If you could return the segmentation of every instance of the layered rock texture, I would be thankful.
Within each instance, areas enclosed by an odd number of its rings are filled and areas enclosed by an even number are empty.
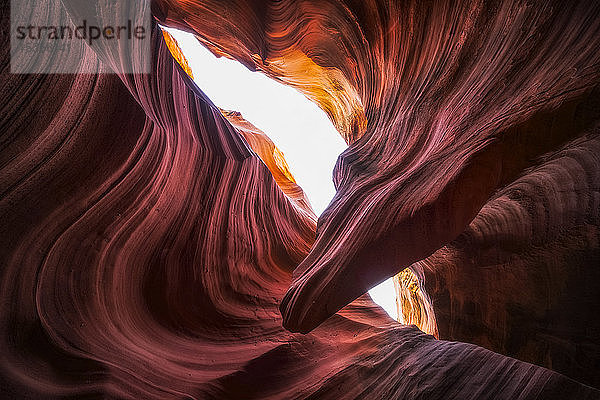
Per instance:
[[[157,0],[153,2],[152,74],[13,75],[9,71],[9,3],[3,1],[0,90],[0,398],[204,398],[600,399],[599,236],[600,210],[600,5],[595,2],[541,2],[497,1],[431,2],[308,0],[278,2]],[[220,110],[193,84],[170,37],[163,35],[158,23],[192,32],[216,54],[230,57],[300,90],[326,111],[350,147],[339,157],[333,176],[338,193],[318,221],[273,142],[236,113]],[[370,287],[409,268],[396,280],[404,318],[440,338],[392,320],[364,294]],[[137,61],[135,48],[114,53],[101,47],[88,50],[80,64],[101,63],[111,68]],[[63,1],[75,22],[83,2]],[[32,12],[48,13],[41,2]]]

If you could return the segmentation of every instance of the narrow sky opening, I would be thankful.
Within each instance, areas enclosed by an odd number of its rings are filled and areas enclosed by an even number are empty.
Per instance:
[[[280,83],[258,72],[252,72],[238,62],[223,57],[218,58],[198,42],[192,34],[172,29],[166,29],[177,41],[191,68],[196,84],[220,108],[240,112],[244,118],[267,134],[283,153],[293,175],[308,197],[315,212],[320,215],[330,202],[336,192],[332,180],[332,172],[338,156],[347,146],[344,141],[327,116],[318,106],[296,90]],[[371,290],[370,295],[392,318],[397,319],[397,308],[393,281],[389,279]]]

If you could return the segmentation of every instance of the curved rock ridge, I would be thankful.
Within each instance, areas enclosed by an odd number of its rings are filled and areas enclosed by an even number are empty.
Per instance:
[[[172,55],[157,24],[152,27],[152,74],[15,75],[9,73],[8,2],[3,2],[0,17],[2,23],[0,125],[0,391],[4,398],[130,398],[157,399],[180,398],[286,398],[569,399],[599,399],[600,392],[554,371],[511,358],[472,344],[434,339],[415,328],[394,322],[364,294],[306,335],[286,331],[278,307],[292,280],[292,270],[316,251],[314,218],[295,186],[278,185],[276,175],[257,154],[270,148],[269,142],[242,121],[235,125],[201,92]],[[594,137],[575,140],[560,153],[546,157],[541,165],[572,157],[576,162],[564,162],[565,174],[584,165],[590,178],[573,190],[587,193],[590,208],[598,198],[585,190],[598,187],[589,169],[598,153],[585,150]],[[138,48],[94,49],[80,63],[103,63],[113,69],[121,63],[137,63]],[[413,268],[436,303],[434,277]],[[84,3],[64,0],[75,22]],[[281,162],[282,182],[292,182]],[[359,286],[360,281],[349,273],[348,284]],[[42,2],[32,12],[47,13]],[[481,160],[495,159],[483,150]],[[326,233],[320,225],[317,240]],[[447,330],[441,313],[441,332]],[[584,247],[583,263],[590,259]],[[555,188],[569,181],[558,179]],[[589,113],[576,107],[576,115]]]
[[[342,42],[332,43],[330,36],[322,34],[331,31],[341,39],[343,32],[334,32],[347,25],[342,3],[316,1],[282,2],[257,1],[253,2],[235,1],[228,3],[217,1],[196,1],[161,0],[152,2],[154,16],[164,25],[195,33],[199,40],[216,55],[236,59],[252,70],[260,70],[270,76],[296,88],[320,106],[330,117],[336,127],[349,143],[364,133],[366,126],[365,106],[356,85],[349,73],[338,68],[334,60],[343,60],[353,64],[348,67],[360,68],[360,64],[350,58],[359,54],[348,53]],[[323,16],[334,18],[334,21],[322,21]],[[330,22],[340,22],[339,27],[329,26]],[[320,60],[331,60],[331,66],[326,62]],[[324,44],[322,38],[328,39]]]
[[[306,212],[308,218],[314,220],[314,229],[316,229],[316,216],[309,200],[302,189],[296,182],[291,172],[283,154],[280,150],[267,135],[251,123],[244,119],[240,112],[221,109],[222,114],[237,130],[244,138],[248,144],[256,154],[266,165],[280,189],[302,209]]]
[[[600,321],[596,315],[600,302],[598,291],[600,257],[598,225],[600,221],[600,126],[596,125],[589,134],[574,140],[563,148],[539,161],[538,165],[500,191],[486,204],[472,223],[456,240],[411,267],[420,271],[433,304],[441,337],[477,343],[495,351],[551,368],[594,386],[600,386],[599,368],[600,346],[596,339],[600,333]]]
[[[423,2],[314,0],[269,2],[234,2],[155,0],[153,11],[161,23],[195,33],[215,54],[230,57],[299,89],[326,110],[350,146],[339,158],[334,174],[337,195],[318,221],[317,238],[308,255],[295,270],[292,284],[281,304],[285,328],[307,333],[380,281],[425,258],[459,237],[495,195],[565,144],[592,131],[598,119],[598,92],[594,90],[600,79],[600,4],[587,1],[530,3],[517,1]],[[598,358],[596,350],[584,350],[567,362],[550,348],[580,346],[586,349],[599,338],[597,329],[586,329],[586,319],[594,319],[596,297],[574,296],[572,300],[586,317],[577,321],[577,335],[571,329],[572,320],[552,321],[550,336],[537,335],[537,350],[511,335],[504,335],[499,345],[490,345],[496,334],[477,336],[464,333],[453,336],[441,329],[440,337],[472,341],[547,365],[572,365],[560,370],[598,385]],[[525,271],[533,294],[545,290],[540,275],[552,272],[594,286],[585,293],[597,290],[594,268],[597,263],[598,242],[590,239],[577,255],[581,268],[571,269],[568,257],[551,269],[535,260],[536,267]],[[450,315],[463,333],[473,324],[489,326],[484,313],[438,301],[433,312]],[[537,192],[547,179],[577,182],[580,176],[577,166],[558,177],[556,170],[547,170],[527,190]],[[545,206],[532,223],[544,231],[549,220],[562,220],[559,207]],[[518,214],[507,214],[509,229],[524,229]],[[336,90],[314,91],[314,85],[326,88],[321,72],[325,71]],[[525,318],[509,312],[504,323],[518,326]],[[462,278],[458,272],[439,290],[446,292]],[[559,239],[545,251],[550,255],[565,246]],[[587,225],[593,238],[598,232],[598,224],[594,219]],[[584,189],[592,199],[598,194],[596,185]],[[537,311],[524,307],[523,314],[532,316]],[[508,331],[507,326],[496,326],[496,331]],[[472,296],[479,298],[476,284]],[[508,298],[494,304],[507,305]],[[584,168],[595,168],[595,164],[587,163]],[[572,210],[582,216],[588,211]],[[475,304],[488,302],[481,297]]]
[[[236,111],[219,109],[224,117],[241,133],[248,144],[266,165],[278,185],[286,195],[295,201],[302,209],[307,211],[310,217],[316,220],[316,216],[305,193],[297,184],[281,151],[266,134],[251,123],[243,118],[242,114]],[[173,56],[188,75],[193,79],[193,74],[188,61],[176,40],[168,31],[163,30],[164,39],[170,51]]]

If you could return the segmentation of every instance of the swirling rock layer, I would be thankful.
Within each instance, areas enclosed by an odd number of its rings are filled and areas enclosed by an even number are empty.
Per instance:
[[[151,75],[11,75],[8,44],[2,47],[0,146],[0,389],[5,398],[103,397],[124,398],[396,398],[459,399],[600,398],[600,392],[577,381],[597,384],[597,320],[592,308],[597,304],[598,210],[598,108],[593,87],[598,81],[598,8],[586,3],[531,5],[510,2],[415,6],[384,2],[192,2],[158,1],[152,4],[155,17],[164,23],[196,32],[214,51],[231,56],[303,90],[327,111],[351,146],[339,159],[334,176],[339,192],[315,228],[314,215],[268,139],[234,114],[225,115],[202,94],[172,55],[158,26],[154,24]],[[441,338],[453,336],[556,369],[574,378],[470,344],[440,340],[390,320],[364,293],[371,285],[411,265],[433,306]],[[101,48],[87,54],[81,63],[137,63],[133,51],[109,52]],[[554,354],[566,355],[569,343],[589,356],[558,362]],[[2,41],[8,43],[8,3],[2,3]],[[76,21],[81,3],[65,1]]]

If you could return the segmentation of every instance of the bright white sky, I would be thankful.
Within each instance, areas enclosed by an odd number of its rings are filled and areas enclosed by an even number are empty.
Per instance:
[[[218,58],[205,48],[190,34],[172,29],[168,29],[178,43],[186,57],[191,68],[196,84],[216,105],[224,109],[239,111],[244,118],[266,133],[283,153],[291,171],[297,182],[306,193],[317,215],[321,214],[336,193],[332,180],[332,172],[338,156],[347,146],[325,113],[316,105],[299,92],[292,88],[279,83],[258,72],[252,72],[238,62],[223,57]],[[371,296],[392,318],[397,319],[397,312],[393,282],[389,279],[368,292]]]

